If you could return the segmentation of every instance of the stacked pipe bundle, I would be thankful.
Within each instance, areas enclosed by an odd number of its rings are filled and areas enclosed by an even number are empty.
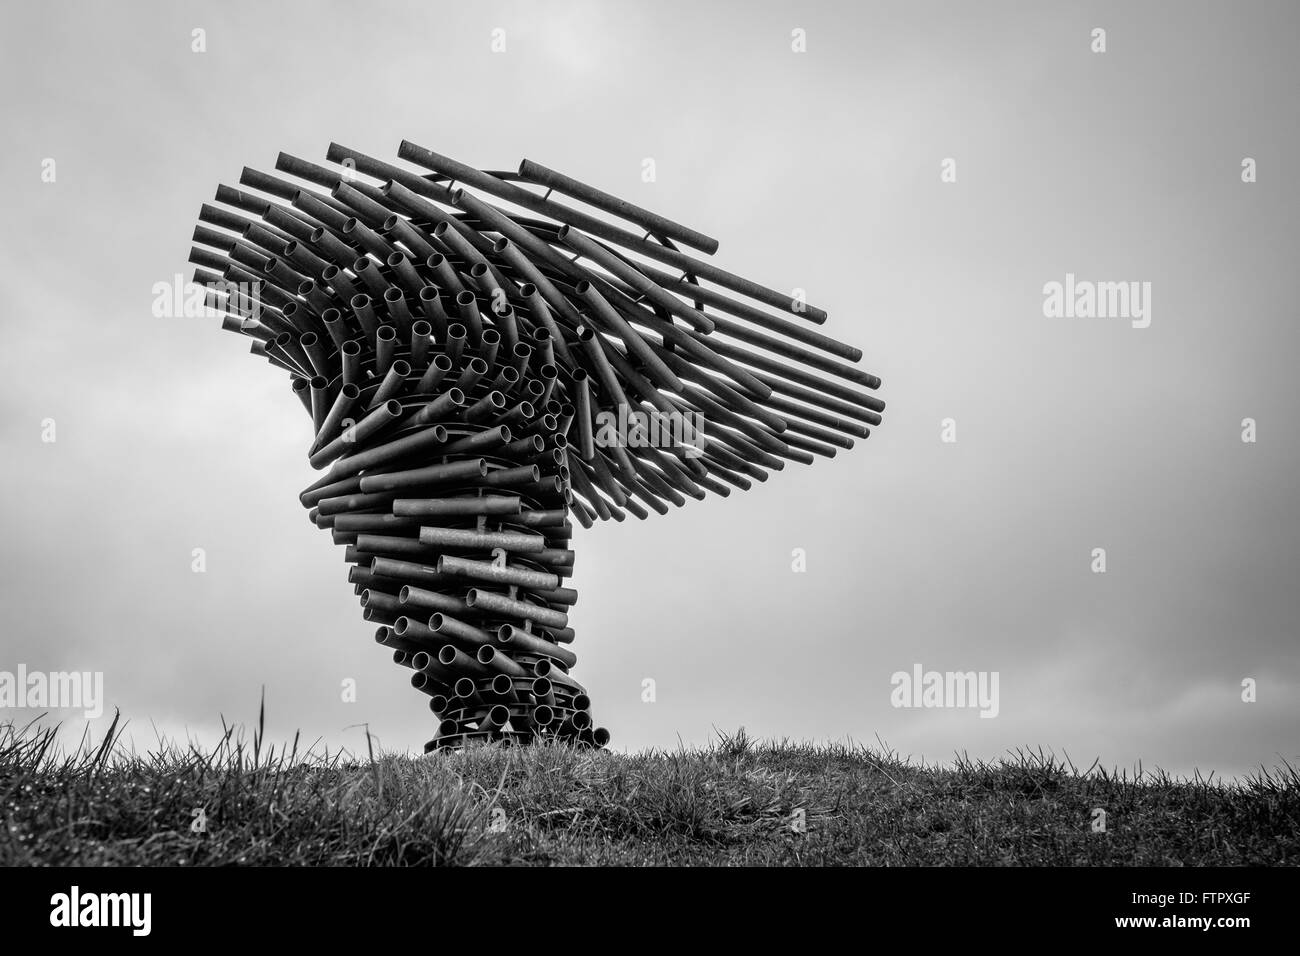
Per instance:
[[[826,312],[681,251],[679,244],[712,255],[716,240],[525,159],[517,172],[481,171],[405,141],[397,154],[419,172],[332,143],[325,167],[281,153],[275,167],[301,183],[245,167],[238,187],[218,186],[215,205],[203,204],[190,257],[211,306],[226,313],[223,327],[251,337],[251,351],[286,372],[313,423],[308,462],[324,474],[300,495],[312,521],[343,545],[364,615],[440,720],[429,749],[480,740],[526,741],[551,736],[604,747],[610,734],[592,724],[589,697],[569,673],[576,663],[569,612],[578,595],[562,582],[573,573],[572,524],[647,515],[767,480],[769,472],[848,449],[880,422],[879,378],[856,367],[863,353],[816,330]],[[708,424],[691,442],[661,440],[644,423],[687,419]],[[594,211],[552,199],[557,192]]]

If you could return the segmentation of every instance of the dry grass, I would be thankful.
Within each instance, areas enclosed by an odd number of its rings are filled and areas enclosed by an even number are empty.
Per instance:
[[[265,746],[260,721],[250,740],[232,727],[213,751],[165,745],[144,756],[124,751],[116,724],[103,743],[60,755],[52,729],[0,725],[0,865],[443,865],[536,864],[877,865],[1016,864],[1030,865],[1295,864],[1300,861],[1300,778],[1290,765],[1235,785],[1074,767],[1040,752],[1023,752],[990,764],[960,758],[950,766],[928,767],[859,746],[753,742],[741,731],[702,749],[622,755],[556,746],[513,748],[490,746],[424,757],[328,755]],[[1092,810],[1107,812],[1107,833],[1092,833]],[[191,828],[199,807],[207,819],[203,833]]]

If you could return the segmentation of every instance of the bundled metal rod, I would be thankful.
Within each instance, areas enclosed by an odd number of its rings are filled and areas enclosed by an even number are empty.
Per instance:
[[[313,423],[307,461],[323,474],[299,495],[313,522],[342,544],[364,615],[440,720],[430,749],[490,740],[520,743],[554,735],[597,748],[609,743],[608,731],[593,724],[585,691],[567,673],[576,663],[570,615],[578,593],[560,583],[573,573],[572,525],[664,514],[690,500],[746,489],[786,466],[848,449],[881,421],[880,378],[857,367],[862,351],[807,326],[825,323],[826,312],[678,250],[674,242],[712,256],[717,239],[527,159],[517,173],[487,173],[406,141],[397,153],[419,171],[331,143],[324,166],[281,153],[274,167],[289,180],[245,168],[238,190],[224,185],[200,212],[191,255],[227,330],[251,337],[252,351],[284,371]],[[627,228],[553,198],[555,194],[616,218]]]
[[[524,180],[542,185],[627,220],[656,235],[676,240],[711,255],[717,251],[719,242],[715,239],[572,178],[525,158],[519,165],[519,174]]]

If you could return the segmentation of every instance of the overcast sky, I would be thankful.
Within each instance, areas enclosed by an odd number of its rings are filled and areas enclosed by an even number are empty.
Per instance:
[[[618,749],[698,743],[741,726],[759,737],[876,742],[931,762],[1040,746],[1079,762],[1238,774],[1300,754],[1297,354],[1297,14],[1292,4],[652,3],[27,3],[7,9],[0,53],[4,124],[0,491],[7,537],[0,580],[0,670],[102,670],[108,707],[121,707],[142,746],[160,732],[210,739],[220,720],[253,721],[264,684],[271,732],[364,749],[363,722],[391,749],[418,749],[436,730],[425,703],[361,619],[339,548],[310,524],[296,494],[316,476],[304,460],[310,426],[286,379],[214,320],[152,317],[153,284],[193,272],[186,259],[199,206],[248,165],[270,171],[280,149],[320,162],[331,139],[391,160],[403,137],[483,168],[513,168],[525,155],[719,237],[718,264],[779,289],[800,287],[832,316],[823,331],[860,346],[888,404],[883,427],[837,460],[791,466],[751,491],[577,534],[577,669]],[[891,674],[922,668],[999,674],[999,713],[891,707]],[[1078,279],[1151,283],[1149,328],[1122,318],[1045,318],[1044,284]],[[191,572],[193,548],[206,550],[206,573]],[[193,29],[206,30],[206,53],[191,52]],[[1242,419],[1257,422],[1257,442],[1242,442]],[[655,159],[657,182],[641,181],[643,159]],[[1241,181],[1244,158],[1255,159],[1256,183]],[[1106,549],[1106,573],[1093,573],[1094,548]],[[347,678],[357,680],[358,701],[340,700]],[[792,571],[794,548],[806,550],[807,572]],[[793,30],[806,30],[806,53],[792,50]]]

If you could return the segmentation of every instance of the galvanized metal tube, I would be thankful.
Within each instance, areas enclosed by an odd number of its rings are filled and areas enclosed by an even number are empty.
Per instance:
[[[454,670],[479,676],[494,676],[494,672],[487,666],[479,663],[477,659],[467,654],[457,646],[450,644],[444,644],[438,652],[438,661],[445,666]]]
[[[384,261],[394,250],[382,237],[356,217],[347,217],[344,222],[341,231],[344,241],[353,242],[365,251],[377,257],[380,261]]]
[[[577,658],[574,653],[559,645],[545,640],[511,624],[502,624],[496,633],[496,639],[499,646],[554,658],[569,668],[576,664]]]
[[[511,442],[502,449],[503,453],[509,457],[524,456],[531,456],[544,450],[545,442],[541,435],[532,434],[524,436]]]
[[[507,366],[498,369],[494,382],[502,393],[508,395],[512,394],[517,388],[521,379],[519,372],[514,368]]]
[[[200,221],[241,234],[251,220],[220,207],[205,203],[201,207],[199,217]],[[284,231],[277,226],[277,231]]]
[[[533,664],[533,673],[535,677],[545,677],[569,693],[584,693],[582,686],[575,680],[556,662],[546,657]]]
[[[710,340],[710,346],[719,354],[789,381],[811,387],[825,393],[876,411],[883,411],[884,403],[872,396],[863,394],[838,383],[827,381],[795,367],[784,365],[757,353],[749,351],[719,340]],[[882,383],[877,376],[861,373],[866,381],[860,383],[869,388],[879,388]]]
[[[416,191],[420,187],[408,188],[405,181],[395,178],[381,185],[380,190],[399,208],[416,218],[435,224],[432,237],[452,251],[473,261],[480,261],[483,253],[475,246],[476,241],[486,247],[488,242],[450,214],[426,199]],[[440,192],[438,200],[450,203],[450,193],[444,188],[425,183],[425,186]]]
[[[419,537],[422,544],[444,548],[489,550],[497,548],[515,552],[541,554],[546,552],[544,536],[517,532],[497,532],[425,526],[421,528]],[[445,468],[451,466],[434,466]]]
[[[304,275],[314,277],[321,277],[325,271],[331,264],[307,249],[306,245],[294,239],[282,244],[282,254],[293,266],[297,271]]]
[[[562,736],[571,733],[579,733],[591,727],[592,721],[590,714],[584,711],[579,711],[573,713],[561,727],[559,732]]]
[[[436,425],[378,445],[372,446],[336,461],[331,470],[331,476],[337,479],[341,475],[354,474],[417,452],[438,449],[446,444],[449,437],[444,426]],[[357,483],[357,490],[360,490],[360,478],[353,478]]]
[[[342,429],[344,420],[359,398],[360,390],[355,384],[345,383],[340,388],[321,425],[316,431],[316,435],[312,448],[312,452],[339,435]]]
[[[312,399],[310,391],[310,381],[306,378],[295,378],[292,384],[292,390],[298,397],[309,414],[313,414]]]
[[[427,320],[418,320],[411,326],[410,364],[415,368],[427,369],[428,355],[431,344],[430,337],[432,333],[432,326]]]
[[[537,677],[532,681],[531,688],[531,694],[538,703],[553,706],[557,703],[554,694],[554,686],[549,678],[545,677]]]
[[[413,487],[419,487],[478,477],[484,477],[487,473],[487,462],[481,458],[467,461],[454,462],[378,475],[364,475],[360,481],[363,492],[384,492]]]
[[[345,242],[335,233],[323,226],[316,226],[310,233],[306,241],[320,252],[340,266],[353,264],[358,261],[359,249]]]
[[[742,302],[738,302],[713,289],[689,283],[684,276],[667,273],[638,262],[639,270],[666,290],[701,305],[707,305],[814,347],[855,363],[863,358],[862,350],[846,344],[799,323],[775,316]],[[719,331],[734,324],[712,314],[715,325]]]
[[[475,287],[479,289],[480,295],[490,303],[490,309],[498,303],[506,304],[506,294],[505,290],[498,281],[493,271],[486,262],[477,262],[470,269],[469,276]]]
[[[551,311],[551,306],[536,284],[531,280],[520,287],[520,293],[528,303],[531,313],[540,325],[548,330],[555,353],[567,367],[573,367],[576,363],[568,347],[563,334]],[[580,318],[571,305],[570,310],[574,317],[573,321],[574,325],[579,324]],[[556,289],[555,294],[567,303],[567,301]]]
[[[374,311],[371,297],[365,294],[361,294],[352,298],[349,303],[357,320],[366,336],[370,341],[374,341],[379,327],[379,323]]]
[[[341,313],[337,308],[331,307],[322,314],[322,321],[329,337],[336,349],[341,349],[344,343],[349,340],[350,332],[342,317]]]
[[[412,420],[412,424],[419,425],[432,424],[443,418],[452,418],[459,417],[459,410],[466,404],[466,397],[460,389],[453,386],[423,407]]]
[[[453,366],[452,360],[443,352],[435,355],[419,382],[416,389],[417,393],[430,393],[434,391],[442,380],[451,370]]]
[[[455,254],[471,266],[477,263],[488,264],[485,254],[490,248],[490,243],[475,230],[452,216],[438,223],[433,230],[433,236]]]
[[[517,521],[525,526],[541,528],[564,527],[566,523],[566,513],[564,509],[553,509],[549,510],[530,510],[520,512]]]
[[[485,429],[480,432],[460,438],[448,444],[443,453],[449,455],[470,452],[484,452],[502,449],[509,443],[511,436],[510,428],[505,425],[497,425]]]
[[[388,317],[388,324],[395,326],[400,333],[408,336],[415,319],[406,301],[405,295],[400,288],[394,286],[387,289],[384,294],[384,302]]]
[[[312,183],[332,190],[335,185],[342,181],[342,175],[338,172],[304,160],[282,151],[277,155],[276,169]],[[330,200],[341,206],[345,204],[331,193]]]
[[[455,386],[468,393],[488,372],[487,364],[482,358],[474,357],[466,362],[460,375],[455,382]]]
[[[319,431],[328,413],[330,405],[330,396],[326,379],[319,374],[309,380],[309,385],[311,400],[311,411],[315,430]]]
[[[372,397],[368,407],[375,407],[399,395],[405,387],[407,378],[411,373],[411,365],[404,360],[399,359],[393,362],[386,373],[378,388]]]
[[[473,292],[466,290],[456,294],[455,301],[459,318],[468,331],[468,341],[471,346],[477,347],[481,340],[483,329],[483,323],[477,305],[477,299]]]
[[[464,417],[467,422],[476,423],[484,420],[496,418],[506,405],[506,399],[500,392],[495,390],[487,393],[472,405],[465,409]]]
[[[445,639],[453,640],[476,647],[492,643],[493,635],[489,632],[468,624],[444,612],[439,611],[434,613],[429,619],[429,629]]]
[[[406,585],[401,588],[398,594],[398,600],[401,607],[413,609],[404,613],[414,614],[414,609],[455,613],[463,613],[467,608],[465,602],[453,596],[417,587]]]
[[[395,596],[378,590],[367,588],[361,592],[361,606],[366,607],[372,607],[377,610],[395,613],[399,615],[403,613],[402,606]],[[398,637],[407,636],[399,632],[396,632]]]
[[[479,497],[457,497],[422,499],[396,499],[393,503],[393,510],[396,515],[413,516],[519,515],[521,509],[520,498],[512,496],[486,495]]]
[[[494,487],[510,487],[535,483],[540,480],[541,476],[539,467],[535,465],[527,465],[514,468],[503,468],[490,471],[485,478],[484,484]]]
[[[478,662],[509,677],[524,678],[528,676],[528,671],[494,646],[490,644],[484,644],[478,648],[475,656]]]
[[[554,333],[554,329],[546,322],[551,308],[572,325],[579,321],[574,308],[530,256],[562,275],[581,278],[581,273],[548,245],[491,207],[463,192],[458,195],[458,201],[474,214],[488,219],[493,227],[502,233],[502,238],[494,244],[493,251],[504,259],[518,275],[531,285],[547,308],[534,310],[544,325]],[[521,289],[521,293],[532,304],[533,296]]]
[[[400,403],[390,400],[372,411],[352,428],[328,443],[310,456],[309,462],[313,468],[320,469],[342,455],[350,445],[363,442],[390,424],[400,416],[402,411]]]
[[[425,287],[424,281],[416,271],[410,259],[404,254],[400,252],[393,252],[386,259],[386,264],[393,272],[403,287],[413,296],[418,296],[421,289]]]
[[[436,566],[380,556],[376,556],[371,561],[371,569],[374,574],[399,580],[411,580],[427,585],[437,585],[446,582],[451,577],[438,571]]]
[[[419,621],[404,615],[396,618],[392,626],[393,634],[400,639],[410,642],[426,649],[439,647],[442,643],[425,624]]]
[[[553,604],[573,605],[577,603],[578,596],[577,591],[571,588],[560,587],[553,589],[533,589],[534,595]]]
[[[284,256],[288,244],[295,240],[285,240],[257,221],[247,220],[240,231],[242,238],[248,243],[268,252],[273,258]],[[194,239],[217,247],[229,252],[236,244],[235,238],[209,230],[200,231],[196,227]]]
[[[420,519],[400,517],[391,514],[373,513],[341,513],[329,518],[333,527],[341,533],[385,533],[400,534],[419,527]]]
[[[391,496],[375,494],[371,495],[351,493],[337,496],[322,498],[317,505],[322,515],[331,515],[368,510],[385,505],[391,500]]]
[[[412,687],[431,696],[438,695],[445,689],[445,685],[427,672],[417,670],[412,674],[410,679]]]
[[[397,329],[391,325],[382,325],[376,331],[376,351],[375,368],[377,375],[386,375],[392,364],[396,353]]]
[[[441,302],[439,291],[436,286],[426,286],[420,290],[418,298],[420,307],[432,326],[435,336],[440,340],[445,339],[451,321]]]
[[[519,331],[517,317],[513,307],[507,302],[502,308],[493,310],[494,322],[500,330],[499,337],[499,342],[504,342],[506,354],[511,354],[514,346],[519,340]]]
[[[437,254],[437,249],[430,243],[425,235],[401,215],[393,214],[386,218],[382,225],[382,231],[404,245],[411,253],[413,257],[419,260],[426,260],[429,256]]]
[[[342,234],[349,216],[343,213],[337,206],[326,201],[326,197],[303,190],[297,190],[293,195],[282,197],[290,199],[293,206],[304,212],[338,234]]]
[[[509,721],[510,717],[508,708],[499,704],[491,707],[484,718],[480,721],[478,729],[482,731],[500,731]]]
[[[454,685],[454,692],[458,700],[459,705],[464,706],[468,703],[482,701],[477,689],[476,681],[470,678],[462,677],[457,680]]]
[[[348,494],[360,492],[360,478],[351,478],[340,480],[333,474],[327,474],[302,492],[299,497],[304,507],[312,508],[325,498]]]
[[[565,224],[557,232],[557,238],[563,243],[624,281],[649,300],[672,315],[681,318],[699,331],[707,334],[714,331],[714,322],[710,317],[668,293],[629,263],[592,239]]]
[[[567,627],[568,619],[566,614],[528,602],[510,598],[491,591],[471,588],[466,595],[465,603],[470,608],[484,611],[555,627]]]
[[[582,368],[573,369],[572,378],[575,394],[575,416],[579,426],[578,451],[583,460],[590,461],[595,457],[592,406],[590,388],[587,372]]]
[[[681,390],[682,382],[636,331],[609,304],[590,281],[581,280],[574,290],[587,301],[598,318],[616,333],[643,364],[657,386],[673,390]]]
[[[718,251],[718,241],[704,234],[534,162],[525,158],[519,165],[519,174],[524,180],[542,185],[634,223],[647,232],[676,240],[711,255]]]
[[[467,334],[464,324],[454,323],[448,327],[446,338],[446,353],[453,362],[459,362],[466,343]]]
[[[382,298],[388,287],[387,282],[381,274],[374,260],[364,254],[353,261],[350,267],[352,272],[365,286],[373,298],[382,301]]]
[[[459,275],[444,254],[436,252],[426,258],[425,264],[434,274],[437,279],[438,285],[454,296],[467,290]]]
[[[350,303],[353,298],[360,293],[339,265],[331,263],[325,267],[321,274],[321,279],[343,303]]]
[[[400,183],[420,196],[441,200],[450,192],[444,187],[423,178],[417,174],[371,157],[337,143],[331,142],[325,155],[328,161],[338,163],[349,163],[359,172],[381,180],[390,180]]]
[[[264,214],[268,207],[272,205],[268,200],[255,194],[239,190],[224,184],[219,184],[214,197],[217,202],[224,203],[246,211],[255,213],[260,216]]]
[[[487,368],[487,375],[493,369],[501,340],[501,334],[492,328],[485,328],[481,335],[479,349],[481,358]]]
[[[333,186],[331,195],[351,209],[370,227],[377,229],[382,227],[391,214],[389,209],[381,205],[346,182],[341,181]]]
[[[506,585],[515,585],[531,588],[553,589],[560,586],[560,579],[554,574],[511,565],[500,566],[490,562],[480,561],[443,554],[437,558],[436,569],[437,573],[457,577],[464,577]]]

